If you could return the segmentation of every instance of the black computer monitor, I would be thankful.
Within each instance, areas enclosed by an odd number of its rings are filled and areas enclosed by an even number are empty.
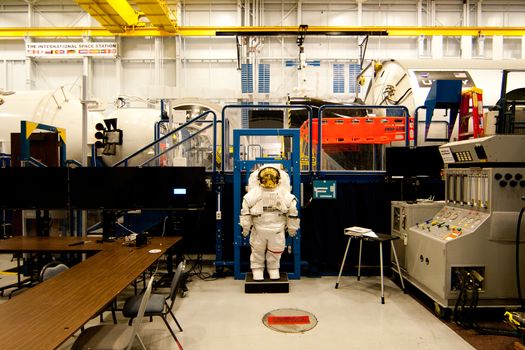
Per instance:
[[[401,176],[405,177],[426,176],[439,177],[444,164],[439,151],[439,146],[421,146],[417,147],[392,147],[386,148],[386,172],[387,176]]]
[[[70,170],[70,199],[72,208],[83,209],[125,210],[140,209],[173,209],[200,208],[204,206],[205,190],[205,167],[120,167],[112,168],[92,167],[90,168],[76,168]]]
[[[13,209],[65,209],[68,205],[68,169],[59,167],[12,167],[8,168],[0,168],[0,208]]]
[[[204,207],[206,187],[204,167],[146,167],[137,169],[137,178],[136,195],[138,207],[144,209],[177,209],[200,208]]]
[[[136,187],[139,186],[136,176],[137,167],[78,167],[70,170],[70,195],[71,207],[77,209],[105,209],[109,210],[126,209],[133,209],[137,208],[136,192]]]

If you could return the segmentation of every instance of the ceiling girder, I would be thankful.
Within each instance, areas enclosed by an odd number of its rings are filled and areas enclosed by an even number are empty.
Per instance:
[[[165,0],[135,0],[135,3],[137,6],[144,14],[149,20],[152,25],[159,28],[163,28],[166,32],[175,33],[177,30],[177,26],[176,17],[169,8]]]
[[[126,31],[128,26],[129,27],[144,25],[139,23],[139,17],[140,13],[135,10],[126,0],[75,0],[83,10],[90,14],[95,19],[106,29],[114,33],[122,33]]]

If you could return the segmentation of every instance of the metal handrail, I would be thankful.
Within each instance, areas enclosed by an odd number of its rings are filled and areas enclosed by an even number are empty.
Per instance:
[[[191,119],[182,125],[173,130],[167,134],[158,139],[151,142],[130,155],[124,158],[118,162],[112,165],[112,167],[117,167],[123,164],[127,165],[128,161],[149,148],[159,143],[172,135],[177,132],[191,124],[197,122],[197,120],[211,113],[213,116],[213,123],[214,133],[213,137],[214,151],[215,154],[216,142],[216,127],[217,117],[215,111],[208,110]],[[215,163],[213,163],[213,169],[215,172]]]
[[[82,167],[82,164],[76,160],[75,159],[65,160],[66,166],[72,164],[77,166],[78,167]]]
[[[235,105],[227,105],[223,107],[222,112],[222,121],[226,120],[225,115],[226,109],[240,109],[244,108],[249,109],[306,109],[308,112],[308,119],[311,126],[313,110],[312,106],[299,104],[295,105],[269,105],[237,104]],[[224,124],[222,124],[221,127],[222,149],[221,152],[221,167],[224,172],[224,159],[225,155],[224,148],[225,137],[224,132]],[[311,155],[312,153],[311,144],[310,142],[309,166],[309,170],[312,171],[312,162]],[[311,141],[312,134],[311,127],[310,130],[310,139]]]
[[[27,163],[35,167],[48,167],[47,165],[30,156],[30,157],[24,160]]]
[[[166,149],[140,164],[139,167],[141,167],[146,164],[154,160],[159,158],[163,155],[187,141],[200,134],[210,128],[213,125],[209,125],[199,130],[185,139],[181,141],[180,141]]]

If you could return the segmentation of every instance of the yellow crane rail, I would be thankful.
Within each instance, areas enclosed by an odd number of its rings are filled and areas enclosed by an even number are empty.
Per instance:
[[[116,33],[101,27],[70,27],[66,28],[22,27],[0,28],[0,38],[41,37],[51,38],[66,37],[112,37],[116,36],[127,37],[162,36],[230,36],[238,35],[242,36],[255,35],[275,36],[288,35],[297,35],[298,27],[287,26],[279,27],[266,26],[262,27],[244,27],[232,26],[228,27],[200,26],[190,26],[176,27],[176,31],[171,32],[163,28],[127,26],[123,33]],[[354,27],[316,26],[309,26],[306,35],[344,35],[348,36],[375,35],[381,35],[401,37],[434,36],[507,36],[516,37],[525,36],[525,27],[391,27]]]

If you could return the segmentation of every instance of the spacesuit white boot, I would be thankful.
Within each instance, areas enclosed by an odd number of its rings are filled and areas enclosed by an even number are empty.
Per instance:
[[[280,279],[280,274],[278,269],[268,269],[268,271],[270,279],[275,280]]]
[[[264,270],[261,268],[255,268],[257,269],[252,269],[253,280],[254,279],[256,281],[264,280]]]

